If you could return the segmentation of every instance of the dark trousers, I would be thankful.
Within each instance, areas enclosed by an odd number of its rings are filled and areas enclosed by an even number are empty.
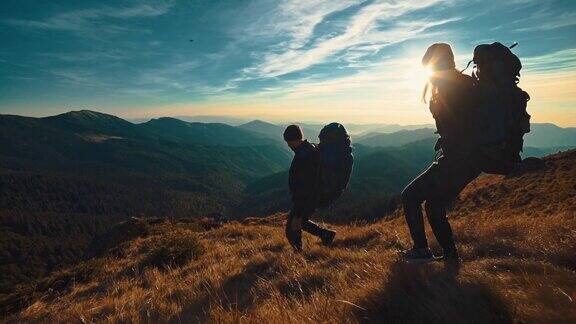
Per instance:
[[[450,157],[442,156],[425,171],[410,183],[402,192],[402,197],[404,212],[406,219],[415,248],[428,248],[428,243],[426,237],[421,204],[425,201],[425,209],[428,220],[434,234],[445,255],[456,254],[456,250],[452,230],[446,216],[446,207],[454,200],[467,184],[476,178],[481,172],[473,156]]]
[[[326,230],[310,220],[311,217],[317,208],[311,203],[294,203],[292,208],[289,214],[288,219],[286,225],[286,231],[288,232],[292,223],[293,219],[297,218],[301,219],[302,229],[303,230],[311,234],[317,236],[321,236],[324,232]]]
[[[327,230],[309,220],[316,208],[314,203],[301,203],[295,202],[290,212],[286,223],[285,234],[290,244],[294,249],[296,251],[302,251],[302,238],[301,231],[294,231],[292,228],[292,222],[296,219],[300,219],[301,223],[301,229],[320,238]]]

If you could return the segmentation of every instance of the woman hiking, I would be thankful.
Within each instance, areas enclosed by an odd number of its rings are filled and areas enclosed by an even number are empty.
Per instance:
[[[435,43],[428,48],[421,63],[430,70],[431,75],[423,93],[424,102],[428,99],[430,112],[434,118],[439,138],[435,148],[438,152],[436,160],[420,175],[409,184],[402,192],[402,199],[405,216],[413,242],[413,248],[402,252],[404,260],[411,263],[424,263],[436,259],[429,247],[425,233],[422,208],[423,201],[429,223],[436,238],[443,251],[443,258],[448,265],[459,265],[459,259],[451,227],[446,216],[447,206],[456,198],[463,188],[480,174],[481,170],[474,157],[475,136],[473,116],[477,106],[476,91],[473,78],[456,70],[453,51],[448,43]]]

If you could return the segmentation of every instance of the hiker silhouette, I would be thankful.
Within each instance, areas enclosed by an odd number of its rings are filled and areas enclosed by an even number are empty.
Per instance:
[[[321,238],[323,245],[330,245],[334,240],[336,232],[321,227],[309,220],[317,208],[327,208],[340,197],[348,186],[352,170],[354,158],[352,152],[350,137],[343,125],[333,122],[323,127],[318,137],[320,141],[319,145],[312,144],[305,140],[302,129],[297,125],[289,125],[284,132],[284,139],[288,145],[295,153],[289,172],[289,185],[293,204],[286,225],[286,236],[295,251],[302,251],[301,229]]]
[[[289,147],[294,151],[295,155],[289,171],[289,187],[292,198],[292,206],[286,224],[285,233],[289,243],[297,253],[302,251],[302,239],[301,234],[302,230],[320,238],[325,245],[329,245],[334,239],[336,232],[321,227],[310,220],[317,207],[317,182],[319,166],[319,152],[316,146],[304,139],[304,135],[302,129],[297,125],[289,125],[284,132],[284,139]]]
[[[451,46],[445,43],[435,43],[428,48],[422,60],[422,64],[430,68],[433,73],[424,89],[423,96],[425,102],[429,96],[429,108],[435,120],[437,132],[440,136],[436,145],[438,156],[431,166],[409,184],[402,192],[402,201],[406,220],[414,243],[413,248],[402,253],[407,262],[428,262],[435,258],[428,246],[424,224],[421,203],[425,203],[426,214],[434,234],[443,250],[445,260],[455,264],[459,262],[458,254],[454,241],[452,230],[446,216],[447,205],[455,198],[464,187],[481,173],[481,166],[475,156],[475,142],[477,135],[474,128],[473,116],[478,102],[473,78],[457,71]]]
[[[530,131],[530,116],[526,111],[529,95],[517,86],[522,65],[519,58],[510,50],[516,43],[509,48],[500,43],[478,45],[475,49],[473,58],[474,70],[471,77],[457,70],[451,46],[445,43],[435,43],[428,48],[422,60],[422,64],[430,68],[433,72],[424,89],[422,97],[425,103],[429,99],[429,108],[436,124],[437,132],[440,136],[435,147],[438,152],[437,157],[430,167],[408,185],[402,192],[402,199],[405,217],[414,243],[413,248],[402,253],[407,262],[426,262],[436,259],[430,250],[426,238],[421,204],[424,202],[427,217],[434,234],[443,251],[443,259],[450,265],[459,265],[459,259],[451,227],[446,216],[446,208],[455,199],[465,186],[477,177],[481,172],[508,175],[519,169],[521,161],[520,155],[523,145],[523,136]]]

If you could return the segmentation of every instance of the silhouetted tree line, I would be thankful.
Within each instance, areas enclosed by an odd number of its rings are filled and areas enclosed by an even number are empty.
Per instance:
[[[223,201],[206,194],[174,190],[167,186],[158,184],[145,186],[125,185],[114,182],[104,182],[85,178],[54,174],[37,174],[21,172],[0,173],[0,293],[6,293],[17,284],[41,277],[55,269],[78,262],[82,257],[87,246],[93,238],[107,230],[117,223],[132,216],[145,217],[166,217],[181,218],[225,213]]]
[[[222,212],[223,207],[221,201],[206,194],[194,192],[177,191],[163,185],[133,186],[110,182],[103,182],[89,179],[51,174],[9,173],[0,175],[0,210],[35,212],[41,212],[91,214],[117,214],[129,216],[138,215],[149,216],[186,217]]]
[[[82,257],[86,247],[93,237],[105,231],[113,225],[126,217],[119,215],[108,215],[104,217],[97,215],[54,213],[40,213],[0,211],[0,293],[7,293],[12,290],[15,284],[26,282],[41,277],[58,268],[78,262]]]

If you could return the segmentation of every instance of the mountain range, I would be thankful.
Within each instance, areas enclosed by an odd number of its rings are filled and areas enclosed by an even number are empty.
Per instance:
[[[436,138],[435,130],[431,128],[420,128],[422,129],[408,130],[400,130],[392,133],[372,132],[362,135],[354,139],[354,142],[359,144],[377,147],[395,147],[411,143],[417,141],[429,138]]]
[[[282,133],[286,125],[279,125],[257,120],[234,126],[221,123],[188,122],[175,118],[163,117],[136,124],[111,115],[85,110],[42,118],[35,118],[0,114],[0,177],[10,178],[8,189],[13,192],[29,190],[28,197],[42,197],[45,190],[53,190],[54,196],[63,201],[68,182],[93,190],[109,183],[111,190],[134,193],[128,196],[135,196],[143,190],[160,191],[171,198],[173,206],[183,205],[182,200],[206,201],[187,207],[186,213],[201,215],[217,213],[235,217],[233,213],[258,214],[258,210],[268,212],[287,207],[286,173],[292,154],[283,142]],[[392,133],[372,132],[352,136],[356,161],[348,198],[342,200],[342,205],[358,199],[387,196],[397,193],[409,180],[423,169],[434,157],[433,144],[437,136],[432,128],[414,128],[416,124]],[[576,128],[563,128],[550,124],[533,124],[531,132],[525,136],[524,156],[541,156],[576,146]],[[50,207],[47,203],[39,212],[81,212],[83,207],[70,208],[63,204]],[[27,201],[6,199],[0,209],[26,209]],[[302,124],[305,133],[313,142],[323,125],[317,124]],[[150,213],[134,201],[123,205],[142,214]],[[366,129],[400,129],[399,125],[371,124]],[[32,181],[45,182],[50,186],[20,186],[18,178],[27,183]],[[178,208],[168,205],[163,213],[173,212],[179,215]],[[360,129],[360,125],[350,124],[351,128]],[[62,188],[53,188],[56,183],[62,184]],[[122,205],[108,202],[108,206]]]
[[[367,146],[378,147],[397,147],[417,141],[429,138],[437,138],[433,125],[426,124],[420,125],[369,124],[368,125],[350,124],[343,123],[351,135],[353,143]],[[576,147],[576,127],[569,127],[563,128],[553,124],[547,123],[531,123],[531,131],[524,136],[524,146],[526,151],[530,152],[529,156],[534,155],[531,153],[544,155]],[[255,120],[238,126],[240,128],[266,135],[271,138],[280,138],[286,124],[274,124],[259,120]],[[313,142],[317,142],[319,133],[323,125],[319,124],[315,124],[297,123],[303,128],[305,136]]]

